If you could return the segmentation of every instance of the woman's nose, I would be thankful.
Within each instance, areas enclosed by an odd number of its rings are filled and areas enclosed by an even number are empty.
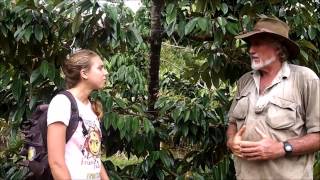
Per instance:
[[[104,75],[107,76],[108,76],[109,73],[108,73],[106,69],[104,69]]]

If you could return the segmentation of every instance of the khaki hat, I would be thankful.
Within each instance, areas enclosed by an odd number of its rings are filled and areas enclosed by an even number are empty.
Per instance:
[[[299,46],[293,41],[289,39],[289,31],[290,29],[288,25],[284,22],[276,18],[264,17],[263,16],[255,25],[253,31],[248,32],[234,37],[238,39],[242,39],[247,42],[248,42],[249,39],[253,38],[257,35],[266,34],[264,35],[273,36],[276,40],[280,40],[281,43],[287,47],[289,55],[289,59],[293,59],[296,58],[299,53]]]

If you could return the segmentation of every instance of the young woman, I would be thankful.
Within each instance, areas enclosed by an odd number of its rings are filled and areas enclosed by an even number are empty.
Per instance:
[[[79,115],[82,119],[79,123],[77,129],[70,139],[66,144],[66,129],[69,123],[71,112],[71,102],[65,95],[59,94],[54,97],[50,103],[47,116],[48,131],[47,135],[48,153],[48,159],[52,174],[54,179],[109,179],[106,171],[100,159],[101,132],[99,124],[99,115],[101,117],[102,107],[97,106],[97,103],[91,103],[88,98],[91,92],[104,87],[107,73],[100,57],[94,52],[90,50],[79,50],[66,59],[65,63],[62,68],[64,73],[68,91],[75,97],[79,113]],[[83,134],[82,122],[89,133]]]

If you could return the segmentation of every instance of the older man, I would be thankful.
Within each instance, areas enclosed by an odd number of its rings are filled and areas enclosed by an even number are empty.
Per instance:
[[[261,18],[256,24],[253,31],[240,35],[235,37],[239,39],[242,39],[248,43],[251,60],[251,66],[253,71],[247,73],[239,79],[237,93],[229,112],[229,126],[227,132],[228,141],[227,144],[234,155],[234,159],[237,179],[274,179],[278,180],[291,179],[313,179],[313,173],[314,153],[320,149],[320,86],[319,77],[311,70],[305,67],[289,64],[287,60],[294,59],[299,53],[299,47],[288,37],[289,29],[287,24],[276,18]]]

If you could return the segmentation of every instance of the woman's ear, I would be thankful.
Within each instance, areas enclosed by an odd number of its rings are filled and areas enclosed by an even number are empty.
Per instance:
[[[81,69],[80,74],[81,78],[87,80],[88,79],[87,72],[85,69]]]

